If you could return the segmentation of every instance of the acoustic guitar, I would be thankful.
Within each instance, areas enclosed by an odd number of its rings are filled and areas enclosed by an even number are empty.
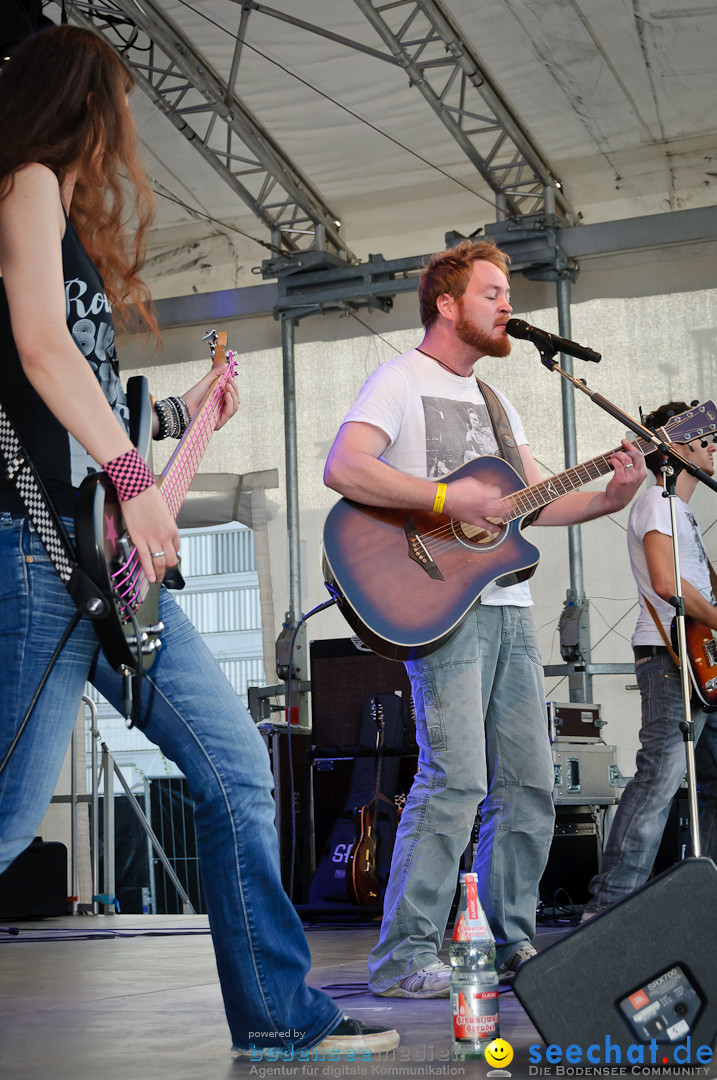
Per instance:
[[[330,510],[324,526],[322,568],[327,586],[349,624],[367,647],[392,660],[408,660],[430,653],[450,638],[487,585],[494,581],[523,580],[535,573],[541,551],[522,534],[526,518],[549,503],[608,473],[613,450],[528,487],[507,461],[493,456],[475,458],[440,479],[448,485],[467,475],[500,489],[505,509],[497,520],[497,536],[439,513],[422,510],[409,511],[368,506],[343,498]],[[673,417],[656,435],[664,442],[687,442],[717,430],[717,408],[710,400]],[[645,457],[656,450],[653,443],[639,437],[633,442]]]

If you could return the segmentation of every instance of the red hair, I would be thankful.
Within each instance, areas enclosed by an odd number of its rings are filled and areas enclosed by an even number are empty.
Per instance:
[[[25,40],[14,52],[0,74],[0,200],[11,192],[16,170],[35,161],[53,170],[61,186],[70,171],[78,172],[69,215],[89,255],[104,278],[106,292],[123,329],[142,321],[158,336],[157,323],[149,291],[139,275],[145,256],[146,236],[154,217],[154,196],[138,156],[136,127],[125,98],[135,82],[124,62],[102,38],[83,28],[63,24],[44,30]],[[134,217],[134,235],[128,235],[127,220]],[[129,200],[124,181],[129,180]]]
[[[484,239],[479,241],[464,240],[452,248],[433,255],[421,275],[418,288],[420,317],[427,330],[438,317],[437,301],[441,295],[447,294],[459,300],[466,292],[474,261],[487,261],[499,268],[508,279],[509,275],[508,265],[511,259],[491,240]]]

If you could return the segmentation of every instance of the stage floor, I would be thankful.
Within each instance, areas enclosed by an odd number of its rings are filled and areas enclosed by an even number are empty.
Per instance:
[[[400,1030],[401,1048],[390,1055],[377,1056],[372,1062],[233,1062],[230,1053],[230,1037],[224,1016],[206,916],[137,916],[63,917],[15,924],[20,933],[13,937],[0,927],[0,1077],[4,1080],[225,1080],[242,1076],[349,1077],[433,1076],[486,1077],[489,1067],[482,1061],[454,1061],[450,1053],[450,1006],[447,999],[421,1001],[375,998],[366,991],[366,958],[377,937],[377,926],[307,928],[313,960],[311,982],[334,995],[348,1014]],[[529,1075],[527,1046],[542,1042],[512,992],[500,996],[501,1034],[516,1050],[509,1073],[519,1080]],[[548,944],[565,931],[541,928],[537,946]]]

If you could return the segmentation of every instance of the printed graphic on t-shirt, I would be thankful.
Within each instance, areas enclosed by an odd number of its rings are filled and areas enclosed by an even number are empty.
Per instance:
[[[436,478],[454,470],[466,462],[479,456],[496,454],[498,448],[486,405],[443,398],[423,397],[426,438],[426,461],[428,478]]]
[[[708,567],[708,559],[697,523],[690,509],[685,506],[685,516],[692,530],[694,547],[699,563],[706,568]],[[715,596],[710,592],[711,603],[715,604]]]
[[[65,281],[67,322],[74,341],[91,366],[110,405],[123,426],[128,430],[129,414],[124,392],[118,374],[114,330],[111,315],[111,307],[104,291],[92,291],[92,286],[79,277]],[[99,466],[75,438],[69,435],[71,483],[77,487],[87,475],[97,471]]]

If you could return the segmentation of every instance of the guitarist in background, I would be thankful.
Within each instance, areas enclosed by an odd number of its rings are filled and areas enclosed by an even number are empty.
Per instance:
[[[102,39],[84,29],[65,25],[48,29],[20,45],[0,75],[0,396],[70,531],[75,490],[87,470],[103,465],[118,491],[128,529],[150,581],[158,581],[177,563],[178,529],[152,477],[128,438],[124,397],[118,378],[110,304],[121,314],[134,303],[151,329],[157,329],[147,293],[138,275],[151,216],[151,189],[138,161],[135,130],[127,95],[134,81],[122,61]],[[236,1052],[270,1049],[390,1050],[398,1044],[398,1033],[347,1019],[330,997],[304,982],[311,959],[301,924],[281,885],[268,754],[259,732],[202,640],[164,588],[158,610],[165,627],[162,652],[144,678],[141,724],[148,737],[185,773],[194,802],[204,886],[226,1012]],[[0,495],[0,871],[30,844],[52,796],[88,677],[107,699],[121,707],[121,679],[100,655],[91,621],[82,618],[62,651],[15,746],[13,741],[75,606],[26,517],[13,485],[4,483]],[[188,413],[196,411],[216,371],[185,395]],[[237,393],[229,381],[219,424],[226,422],[238,407]],[[134,214],[137,232],[131,243],[123,225]],[[126,208],[123,187],[128,177],[135,199]]]
[[[661,455],[652,453],[646,462],[658,481],[634,500],[628,521],[628,548],[632,571],[638,588],[640,611],[632,639],[637,680],[641,694],[642,720],[635,774],[619,800],[598,875],[590,882],[592,897],[583,914],[583,920],[607,908],[647,881],[657,854],[672,800],[685,774],[685,747],[679,725],[684,716],[680,677],[668,647],[645,601],[651,604],[669,642],[674,609],[668,601],[676,593],[669,502],[663,497],[664,483]],[[682,470],[676,481],[678,537],[682,589],[686,615],[717,631],[717,616],[708,561],[699,527],[688,505],[699,480]],[[703,854],[717,859],[717,713],[705,710],[694,692],[689,705],[695,728],[697,777],[700,784],[700,835]],[[715,447],[711,440],[695,440],[687,444],[692,462],[710,476],[714,474]],[[656,430],[687,406],[681,402],[670,402],[645,418],[645,425]]]
[[[495,936],[499,969],[507,977],[532,956],[538,890],[554,831],[553,768],[547,729],[542,666],[530,612],[532,602],[527,582],[506,586],[488,585],[454,636],[431,654],[406,664],[416,709],[419,768],[399,823],[379,942],[369,958],[371,991],[380,996],[419,998],[448,997],[450,968],[438,959],[456,885],[460,858],[470,839],[478,804],[483,804],[475,868],[479,876],[480,898]],[[497,454],[497,445],[486,404],[474,376],[474,364],[484,356],[507,357],[511,349],[505,326],[510,316],[508,258],[492,241],[465,242],[432,257],[420,280],[418,297],[425,335],[419,347],[380,366],[368,380],[345,419],[328,458],[324,482],[349,499],[373,506],[432,510],[491,531],[490,517],[500,514],[499,490],[466,475],[446,485],[435,479],[463,464],[469,448],[472,457]],[[574,525],[619,510],[629,502],[646,474],[643,456],[627,442],[612,458],[614,474],[604,492],[570,492],[542,510],[540,525]],[[518,414],[501,394],[528,485],[542,480]]]

